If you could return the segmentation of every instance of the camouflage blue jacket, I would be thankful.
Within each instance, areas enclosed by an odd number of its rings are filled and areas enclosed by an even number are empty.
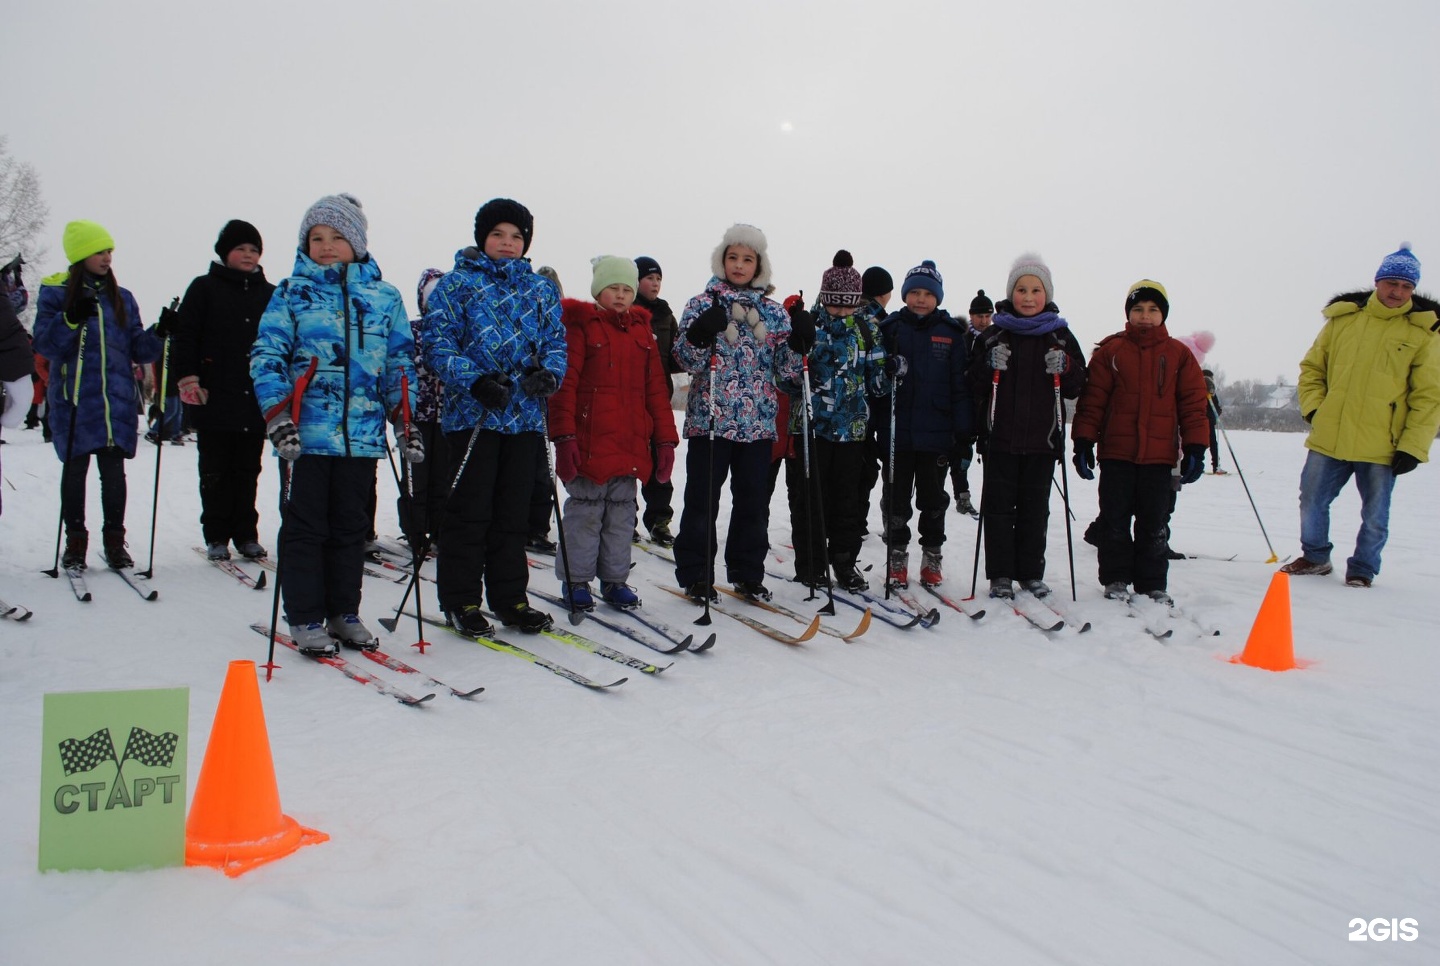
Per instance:
[[[399,290],[383,280],[375,260],[323,267],[298,251],[293,275],[279,283],[262,318],[250,356],[250,370],[261,412],[267,415],[287,397],[314,357],[319,363],[302,397],[298,428],[304,454],[377,458],[385,454],[385,422],[401,401],[402,375],[408,379],[413,408],[416,382],[413,337]]]
[[[537,364],[551,372],[559,385],[567,369],[567,347],[558,293],[552,282],[533,272],[528,258],[493,260],[472,246],[457,252],[454,269],[441,279],[428,299],[421,349],[427,367],[437,375],[446,388],[440,414],[445,432],[466,431],[476,426],[505,434],[544,431],[544,401],[528,396],[519,385],[526,369]],[[469,389],[482,375],[508,375],[514,385],[513,397],[504,409],[489,409],[474,398]]]
[[[683,435],[688,438],[709,435],[713,418],[716,436],[739,443],[776,438],[777,402],[776,379],[799,380],[802,358],[789,347],[790,321],[783,307],[752,289],[740,289],[717,277],[712,277],[704,293],[689,300],[682,315],[672,357],[692,376]],[[712,348],[693,345],[685,336],[694,320],[718,299],[732,318],[731,325],[715,340],[717,405],[712,409],[709,388],[709,362]]]
[[[822,305],[813,308],[817,318],[816,339],[808,355],[811,392],[811,418],[815,437],[836,442],[861,442],[866,440],[870,406],[867,397],[881,395],[889,390],[884,371],[885,352],[878,330],[868,316],[857,313],[847,317],[832,316]],[[786,379],[780,387],[795,397],[797,404],[791,408],[790,433],[798,434],[804,431],[802,407],[798,403],[803,394],[803,382]]]

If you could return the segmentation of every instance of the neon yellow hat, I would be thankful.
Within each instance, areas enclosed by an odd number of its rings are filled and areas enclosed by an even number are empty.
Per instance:
[[[68,263],[73,265],[95,254],[116,247],[113,239],[105,228],[93,221],[79,220],[69,222],[64,229],[63,245]]]

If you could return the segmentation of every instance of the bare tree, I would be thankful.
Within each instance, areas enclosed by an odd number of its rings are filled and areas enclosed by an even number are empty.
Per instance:
[[[44,263],[45,249],[37,247],[37,242],[49,216],[49,209],[42,196],[39,177],[32,164],[18,161],[10,155],[6,136],[0,136],[0,265],[9,265],[16,256],[22,256],[25,262],[24,275],[31,276],[37,265]]]

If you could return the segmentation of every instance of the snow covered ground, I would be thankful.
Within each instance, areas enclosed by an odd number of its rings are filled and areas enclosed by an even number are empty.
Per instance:
[[[1170,586],[1184,607],[1223,628],[1219,638],[1183,631],[1161,645],[1098,593],[1093,549],[1078,540],[1095,507],[1095,486],[1072,479],[1079,605],[1095,629],[1046,635],[994,607],[979,624],[948,611],[936,629],[903,632],[878,624],[853,644],[821,635],[802,647],[781,646],[717,614],[718,645],[706,655],[680,654],[665,674],[647,677],[541,638],[522,643],[593,676],[631,674],[615,693],[591,693],[528,664],[435,631],[436,647],[407,659],[447,682],[488,689],[474,703],[443,696],[412,710],[289,653],[262,693],[285,812],[332,839],[233,880],[209,869],[41,874],[35,870],[42,698],[44,692],[185,685],[191,689],[189,780],[192,792],[229,660],[264,659],[265,642],[245,625],[268,618],[270,602],[200,561],[193,447],[165,449],[154,603],[145,603],[91,560],[94,603],[76,603],[64,582],[37,575],[53,561],[59,463],[37,433],[6,431],[0,595],[36,610],[28,624],[0,623],[0,963],[236,963],[759,964],[1286,964],[1440,962],[1440,712],[1433,605],[1440,521],[1433,464],[1399,481],[1384,571],[1371,591],[1345,588],[1340,576],[1292,580],[1296,652],[1315,666],[1279,675],[1224,662],[1242,647],[1273,570],[1238,476],[1205,477],[1181,496],[1173,544],[1185,551],[1238,558],[1175,563]],[[1303,450],[1300,435],[1231,434],[1278,553],[1298,553],[1296,491]],[[129,467],[131,548],[144,566],[155,452],[145,445]],[[652,584],[674,579],[662,561],[639,553],[636,581],[650,609],[678,627],[695,612]],[[968,591],[975,522],[950,515],[949,586]],[[1352,918],[1416,918],[1416,941],[1348,941]],[[1050,579],[1069,594],[1059,497],[1050,529]],[[402,589],[366,578],[365,618],[385,616]],[[1359,523],[1353,488],[1335,506],[1341,560]],[[394,533],[393,482],[382,464],[380,530]],[[262,533],[273,536],[275,469],[266,463]],[[772,508],[772,542],[789,541],[783,487]],[[647,658],[653,653],[592,627],[590,635]],[[403,655],[415,632],[404,624],[385,646]],[[775,587],[787,604],[805,606],[795,585]],[[872,536],[861,556],[878,568],[883,554]],[[91,476],[91,516],[98,520],[98,484]]]

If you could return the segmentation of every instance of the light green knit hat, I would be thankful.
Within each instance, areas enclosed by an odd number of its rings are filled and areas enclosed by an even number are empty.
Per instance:
[[[596,257],[592,259],[593,274],[591,289],[592,297],[598,297],[599,292],[612,285],[619,284],[628,286],[633,291],[638,290],[638,268],[632,259],[610,255]]]
[[[114,248],[115,244],[109,232],[96,222],[84,220],[70,221],[64,229],[63,246],[68,263],[72,265],[100,252]]]

